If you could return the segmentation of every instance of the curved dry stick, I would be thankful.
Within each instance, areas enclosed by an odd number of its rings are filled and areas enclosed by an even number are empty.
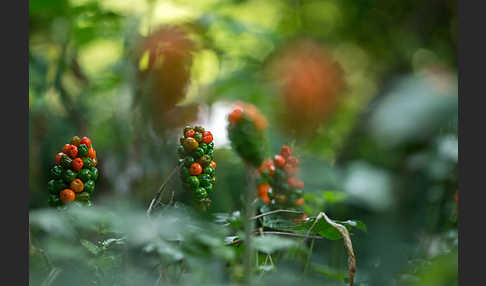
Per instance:
[[[353,250],[352,243],[350,237],[349,232],[346,227],[331,220],[324,212],[320,212],[317,217],[315,221],[309,229],[307,234],[309,234],[318,221],[323,218],[325,219],[327,223],[328,223],[339,231],[343,237],[345,247],[347,251],[348,257],[348,270],[350,281],[350,286],[353,286],[354,282],[354,277],[356,270],[356,258]]]
[[[275,210],[264,213],[261,214],[256,216],[252,217],[252,219],[258,219],[258,218],[277,213],[281,213],[281,212],[285,213],[289,213],[300,214],[304,212],[300,211],[296,211],[290,210],[278,209],[280,210]]]
[[[150,216],[153,208],[156,203],[158,203],[159,199],[160,199],[161,195],[165,189],[166,186],[175,173],[179,170],[182,165],[182,163],[172,170],[172,171],[167,178],[162,184],[159,189],[156,195],[152,200],[147,210],[147,216]]]

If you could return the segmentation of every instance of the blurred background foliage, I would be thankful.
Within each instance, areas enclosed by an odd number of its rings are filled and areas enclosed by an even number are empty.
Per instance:
[[[358,264],[356,285],[457,285],[457,158],[457,1],[318,0],[211,0],[205,1],[163,0],[29,0],[29,174],[31,221],[47,206],[48,169],[55,163],[55,155],[73,135],[90,136],[97,151],[101,175],[96,188],[95,204],[103,206],[124,200],[143,211],[177,162],[175,147],[186,123],[202,124],[214,134],[218,178],[210,213],[231,212],[241,208],[241,195],[246,185],[244,165],[230,148],[226,130],[226,116],[235,100],[247,101],[257,106],[268,118],[271,155],[277,153],[283,144],[292,145],[301,162],[301,177],[305,184],[306,213],[314,217],[320,210],[339,220],[356,218],[366,223],[369,232],[353,235]],[[328,279],[342,274],[335,272],[346,268],[346,254],[341,242],[316,241],[308,285],[328,281],[329,285],[345,285]],[[296,265],[290,260],[266,276],[263,281],[290,285],[301,278]],[[177,179],[170,185],[176,192],[175,201],[189,202],[192,195],[184,192]],[[192,275],[206,275],[219,269],[214,263],[206,265],[195,258],[202,267]],[[217,276],[209,285],[226,284],[229,278]],[[214,252],[204,259],[227,257],[214,246]],[[135,268],[129,268],[133,279],[144,276]],[[44,241],[40,232],[38,242]]]

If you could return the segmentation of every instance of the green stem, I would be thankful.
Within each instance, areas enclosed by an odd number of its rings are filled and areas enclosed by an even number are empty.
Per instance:
[[[310,252],[308,256],[304,270],[304,275],[306,274],[308,269],[311,262],[311,258],[313,253],[313,250],[315,239],[312,239],[310,247]]]
[[[252,285],[253,280],[252,277],[253,264],[254,258],[253,260],[254,253],[252,243],[252,234],[254,227],[254,221],[253,219],[255,210],[252,203],[254,199],[255,193],[255,187],[254,169],[248,165],[247,170],[247,184],[246,193],[244,199],[245,208],[244,219],[245,242],[244,261],[244,278],[247,285]]]

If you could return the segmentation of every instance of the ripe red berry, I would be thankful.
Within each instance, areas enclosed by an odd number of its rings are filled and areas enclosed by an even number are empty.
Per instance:
[[[68,149],[69,151],[70,144],[65,144],[62,149],[62,152],[66,154],[68,154]]]
[[[66,153],[69,157],[73,158],[73,159],[77,157],[78,152],[78,148],[74,145],[69,145],[69,147],[67,149],[67,153]]]
[[[304,204],[304,200],[303,198],[299,198],[295,201],[295,205],[298,206],[303,206]]]
[[[56,156],[56,163],[59,164],[60,164],[60,161],[61,157],[65,154],[61,152],[59,153],[57,153]]]
[[[196,130],[191,129],[189,131],[188,129],[185,133],[185,137],[187,138],[190,137],[194,137],[195,131]]]
[[[280,155],[281,155],[286,159],[290,156],[292,155],[292,151],[290,147],[286,145],[282,146],[282,147],[280,151]]]
[[[299,161],[296,157],[292,156],[290,156],[286,158],[287,160],[287,164],[293,167],[298,167],[299,163]]]
[[[213,137],[211,132],[210,131],[206,131],[203,133],[203,137],[202,141],[207,144],[211,143],[213,141]]]
[[[268,192],[271,188],[269,184],[260,184],[258,188],[258,195],[261,200],[264,201],[265,204],[269,204],[270,202],[270,200],[268,196]]]
[[[230,123],[234,124],[238,123],[241,118],[243,114],[243,113],[242,109],[237,107],[229,114],[228,118],[230,122]]]
[[[72,163],[73,170],[77,172],[81,170],[82,169],[84,164],[82,159],[80,158],[75,158]]]
[[[304,184],[303,181],[300,180],[295,177],[289,177],[287,181],[288,185],[294,188],[300,189],[304,188]]]
[[[279,155],[275,155],[274,158],[274,162],[276,167],[283,168],[285,166],[286,162],[285,158],[283,156]]]
[[[88,151],[88,157],[94,159],[96,158],[96,152],[94,148],[89,148]]]
[[[80,142],[80,144],[85,144],[89,149],[91,146],[91,140],[87,137],[83,137]]]
[[[202,172],[202,166],[198,163],[194,163],[192,164],[191,165],[189,171],[191,175],[196,176],[201,174]]]

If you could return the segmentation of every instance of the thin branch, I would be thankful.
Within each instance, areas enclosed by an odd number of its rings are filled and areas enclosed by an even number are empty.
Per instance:
[[[179,169],[181,168],[182,164],[180,164],[175,168],[173,169],[165,181],[163,182],[154,198],[152,200],[147,210],[147,216],[150,216],[152,211],[155,204],[158,203],[161,196],[167,185],[170,180]]]
[[[252,217],[252,219],[258,219],[258,218],[277,213],[287,213],[300,214],[304,212],[300,211],[296,211],[290,210],[278,209],[280,210],[275,210],[264,213],[256,216]]]
[[[324,239],[323,237],[317,236],[312,236],[300,234],[287,232],[269,231],[264,231],[263,234],[283,235],[286,236],[299,237],[309,239]]]

